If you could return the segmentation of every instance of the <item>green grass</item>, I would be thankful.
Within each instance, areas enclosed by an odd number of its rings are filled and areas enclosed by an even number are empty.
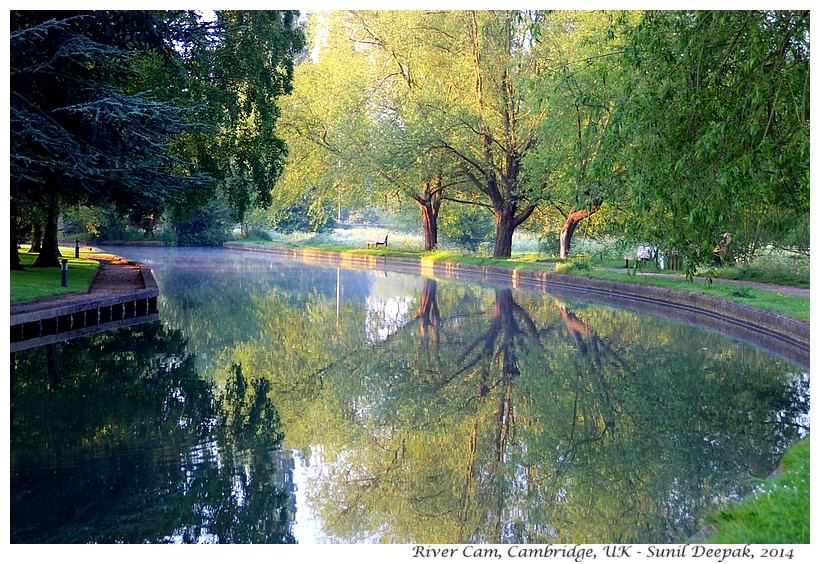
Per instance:
[[[739,502],[709,516],[706,521],[716,527],[717,532],[708,539],[711,544],[810,544],[810,451],[809,438],[807,437],[791,447],[784,456],[781,463],[781,473],[772,478],[761,482],[755,493],[745,498]]]
[[[714,297],[783,315],[806,322],[810,322],[810,302],[808,297],[798,296],[727,282],[722,282],[718,279],[713,279],[712,283],[695,280],[688,280],[684,276],[668,277],[640,275],[601,269],[592,269],[587,271],[572,271],[571,274],[595,278],[622,281],[640,285],[657,286]]]
[[[68,260],[68,288],[62,287],[62,273],[60,267],[42,268],[30,268],[38,255],[25,252],[20,253],[21,264],[26,268],[20,271],[12,270],[10,278],[10,299],[11,303],[62,294],[81,292],[86,292],[99,266],[99,262],[82,256],[74,259],[74,249],[61,249],[62,256]]]
[[[320,239],[304,240],[299,246],[343,253],[419,258],[475,265],[492,265],[503,267],[562,273],[593,278],[620,281],[638,285],[657,286],[714,297],[786,316],[806,322],[810,321],[809,298],[720,281],[726,271],[730,271],[735,280],[740,279],[739,269],[722,269],[718,272],[704,273],[714,276],[711,283],[696,279],[688,279],[681,274],[668,271],[660,271],[669,276],[650,276],[658,271],[650,265],[643,268],[637,275],[622,268],[625,262],[612,259],[597,259],[591,254],[583,255],[579,254],[569,259],[547,259],[532,252],[518,252],[508,259],[489,258],[447,250],[422,251],[412,246],[391,245],[387,247],[367,248],[363,236],[340,241],[326,234]],[[782,284],[792,278],[781,272],[780,277],[768,276],[767,282]],[[796,284],[797,287],[808,287],[808,277],[804,284]],[[282,242],[269,242],[264,244],[276,245]],[[243,241],[249,243],[262,243],[258,241]]]
[[[781,267],[771,263],[762,262],[761,264],[736,266],[713,271],[714,275],[727,279],[779,284],[803,288],[810,288],[809,270],[801,265],[785,264]]]

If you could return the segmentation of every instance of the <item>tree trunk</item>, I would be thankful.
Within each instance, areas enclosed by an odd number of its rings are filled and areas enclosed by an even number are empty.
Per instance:
[[[510,210],[495,210],[494,213],[496,221],[496,229],[494,253],[494,258],[507,258],[511,257],[512,251],[512,240],[516,228],[529,218],[529,217],[535,209],[535,205],[529,205],[516,216],[514,207]]]
[[[424,180],[422,183],[421,195],[412,195],[413,199],[419,207],[422,218],[422,224],[426,251],[430,251],[437,248],[437,218],[439,213],[443,191],[441,173],[437,172],[434,177],[432,187],[429,180]]]
[[[49,202],[47,212],[47,218],[45,223],[41,250],[32,267],[60,267],[60,259],[61,255],[59,250],[58,241],[59,197],[55,194]]]
[[[11,214],[10,229],[11,248],[10,249],[10,270],[22,270],[23,268],[20,259],[18,247],[18,239],[19,235],[18,230],[18,224],[17,207],[12,197],[10,209]]]
[[[32,238],[31,245],[29,251],[31,253],[40,253],[42,246],[42,237],[43,229],[41,224],[36,220],[32,225]]]
[[[428,251],[433,250],[437,248],[437,216],[429,202],[423,202],[416,200],[417,205],[421,211],[425,250]]]
[[[600,203],[593,203],[589,208],[578,210],[573,208],[567,216],[565,223],[560,234],[560,258],[564,259],[569,256],[571,249],[571,240],[578,225],[582,220],[592,215],[598,210]]]
[[[496,228],[494,252],[493,254],[494,258],[507,258],[511,257],[512,249],[512,240],[516,225],[512,214],[504,213],[496,213],[495,217],[496,221]]]

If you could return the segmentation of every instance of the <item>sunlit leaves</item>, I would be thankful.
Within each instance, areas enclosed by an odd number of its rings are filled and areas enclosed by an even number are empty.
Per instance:
[[[641,202],[630,193],[630,200],[637,204],[635,221],[631,224],[640,234],[676,248],[687,256],[690,270],[709,257],[716,240],[726,231],[742,235],[734,240],[746,256],[755,250],[762,236],[777,241],[784,235],[774,224],[754,235],[746,211],[750,206],[763,212],[761,219],[788,211],[796,223],[807,213],[806,150],[808,143],[808,12],[729,11],[725,12],[648,12],[632,31],[634,42],[626,57],[636,74],[619,101],[617,118],[632,184],[642,186]],[[656,215],[654,209],[670,204],[675,213]],[[651,193],[654,206],[647,208],[645,197]]]

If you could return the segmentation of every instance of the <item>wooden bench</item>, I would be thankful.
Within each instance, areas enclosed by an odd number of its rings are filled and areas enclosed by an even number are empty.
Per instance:
[[[650,246],[639,246],[635,255],[629,254],[624,255],[625,264],[625,268],[629,270],[629,262],[633,261],[636,268],[640,266],[642,262],[650,260],[656,261],[658,256],[658,251],[656,247]]]
[[[367,243],[368,248],[373,247],[383,246],[387,246],[388,237],[389,236],[385,234],[384,236],[378,237],[373,241]]]

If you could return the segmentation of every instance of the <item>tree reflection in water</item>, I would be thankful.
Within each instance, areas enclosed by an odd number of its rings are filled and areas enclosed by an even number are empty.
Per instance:
[[[560,299],[520,293],[518,302],[512,289],[480,289],[424,280],[415,309],[410,311],[403,326],[367,349],[338,362],[331,353],[322,369],[322,389],[313,389],[294,410],[335,432],[317,434],[315,427],[289,435],[299,445],[321,444],[320,466],[308,496],[329,537],[344,542],[431,542],[435,543],[514,542],[677,542],[696,531],[699,517],[719,500],[749,492],[749,475],[764,476],[773,469],[784,447],[807,431],[794,423],[808,410],[807,383],[785,363],[753,348],[698,329],[598,306],[573,305]],[[261,355],[250,346],[241,356],[258,369]],[[349,311],[350,333],[365,314]],[[277,370],[266,364],[277,388]]]
[[[293,542],[295,456],[299,460],[300,522],[313,529],[319,542],[481,543],[677,543],[696,531],[702,513],[751,490],[751,476],[766,477],[787,447],[807,432],[808,374],[791,363],[720,334],[657,317],[547,295],[394,274],[378,279],[369,274],[273,263],[267,271],[258,262],[246,267],[161,271],[161,317],[178,331],[157,324],[14,356],[12,363],[12,542]]]
[[[295,542],[289,529],[293,512],[291,484],[292,459],[277,452],[283,437],[277,412],[268,396],[269,382],[245,379],[239,366],[232,367],[224,390],[214,388],[198,377],[182,334],[154,324],[118,330],[63,344],[49,345],[45,354],[39,349],[14,354],[12,360],[11,541],[40,543]]]

